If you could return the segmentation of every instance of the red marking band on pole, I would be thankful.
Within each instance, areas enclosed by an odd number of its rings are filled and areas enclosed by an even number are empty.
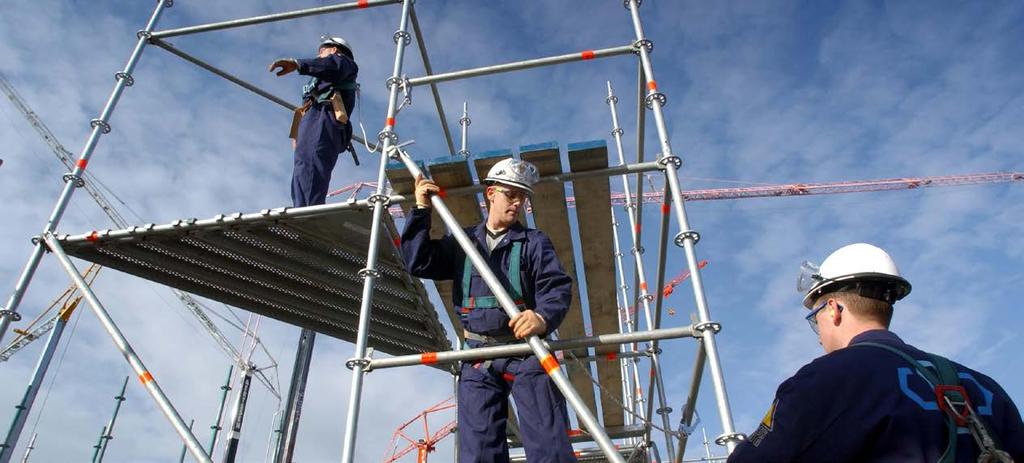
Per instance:
[[[98,234],[96,231],[92,231],[86,238],[87,241],[94,242],[98,241]]]
[[[76,165],[79,169],[84,170],[86,169],[88,162],[88,160],[84,159],[79,159],[76,163]]]
[[[386,125],[391,127],[395,126],[395,119],[396,118],[390,117],[386,119]]]
[[[588,50],[581,52],[581,58],[584,60],[588,60],[592,59],[596,56],[595,55],[593,50]]]
[[[639,286],[641,290],[646,292],[648,288],[648,286],[646,282],[642,282]]]
[[[618,360],[617,359],[618,357],[616,352],[611,352],[607,354],[606,355],[607,360],[612,361]]]
[[[635,232],[639,234],[641,231],[641,225],[639,224],[638,223],[635,227]]]
[[[393,239],[393,242],[396,247],[399,247],[401,243],[401,241],[400,237],[397,237]]]
[[[421,364],[426,365],[432,365],[437,363],[437,352],[429,352],[421,354]]]
[[[670,212],[670,205],[668,204],[663,204],[661,208],[662,214],[664,215],[668,215]]]
[[[139,378],[142,384],[145,385],[150,382],[154,380],[154,379],[150,372],[146,371],[139,375]]]
[[[653,91],[658,89],[655,81],[653,80],[650,81],[648,81],[647,85],[648,89]]]
[[[555,374],[556,371],[559,371],[559,362],[551,355],[549,354],[540,360],[540,363],[549,376]]]
[[[358,8],[367,8],[369,5],[368,0],[358,0]]]
[[[440,187],[437,194],[440,198],[444,199],[447,198],[447,194],[445,189],[441,188]]]
[[[579,429],[571,429],[569,430],[568,431],[568,435],[569,437],[573,437],[580,436],[584,434],[583,430]]]

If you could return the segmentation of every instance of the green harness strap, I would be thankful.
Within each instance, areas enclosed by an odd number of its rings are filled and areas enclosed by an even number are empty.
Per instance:
[[[359,84],[355,81],[346,81],[330,85],[323,93],[315,93],[320,79],[313,77],[307,84],[303,86],[303,98],[307,95],[312,95],[314,98],[316,103],[322,103],[330,100],[330,95],[336,90],[357,90]]]
[[[886,344],[871,342],[859,342],[850,346],[865,346],[879,348],[898,355],[912,365],[917,372],[928,381],[933,388],[940,386],[961,386],[960,380],[952,362],[945,358],[937,355],[928,353],[928,359],[937,371],[933,372],[920,364],[918,360],[901,350]],[[948,444],[938,463],[954,463],[956,459],[957,435],[957,426],[953,417],[948,413],[944,413],[948,430]],[[943,390],[943,395],[954,401],[965,401],[969,399],[955,390]],[[940,411],[946,408],[940,405]]]
[[[469,296],[470,292],[473,268],[471,260],[467,256],[464,260],[464,264],[462,288],[462,309],[471,309],[479,307],[500,307],[500,304],[495,296],[489,296],[475,297]],[[514,241],[511,248],[508,275],[510,283],[510,294],[517,305],[521,305],[524,303],[520,272],[522,245],[522,241]]]

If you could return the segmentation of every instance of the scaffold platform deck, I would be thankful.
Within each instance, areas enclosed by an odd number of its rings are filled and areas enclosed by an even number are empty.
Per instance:
[[[252,214],[221,215],[207,220],[179,220],[169,224],[137,226],[130,229],[61,236],[60,241],[69,255],[347,341],[356,340],[363,279],[360,273],[365,266],[372,216],[371,211],[344,203],[310,208],[283,208]],[[398,236],[393,220],[385,214],[383,221],[393,240],[380,240],[378,251],[380,279],[375,284],[368,346],[392,355],[449,350],[451,345],[420,281],[405,272],[395,242]]]

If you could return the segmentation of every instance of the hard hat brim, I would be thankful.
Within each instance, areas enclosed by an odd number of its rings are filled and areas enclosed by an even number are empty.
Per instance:
[[[908,280],[901,277],[883,273],[866,272],[846,275],[837,278],[824,280],[807,291],[803,300],[803,305],[808,309],[812,309],[815,301],[823,294],[837,291],[854,284],[866,283],[878,286],[891,286],[896,291],[892,295],[892,300],[887,302],[893,303],[905,297],[911,292],[912,287]]]

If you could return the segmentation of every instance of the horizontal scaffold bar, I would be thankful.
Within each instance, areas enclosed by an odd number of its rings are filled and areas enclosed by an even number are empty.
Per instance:
[[[587,448],[585,449],[574,450],[574,455],[578,463],[597,462],[604,462],[608,461],[601,449],[597,448]],[[645,452],[645,450],[632,445],[619,445],[616,449],[621,455],[627,457],[633,455],[634,452]],[[509,463],[526,463],[526,455],[510,455]]]
[[[631,45],[594,50],[589,50],[567,54],[502,64],[488,66],[408,79],[408,83],[412,86],[417,86],[440,82],[464,79],[479,76],[513,71],[571,62],[635,53],[635,47]]]
[[[259,212],[246,214],[239,213],[219,215],[213,218],[200,220],[194,219],[183,219],[162,225],[148,224],[121,230],[107,230],[75,235],[62,235],[58,237],[61,243],[73,243],[82,241],[97,242],[119,239],[132,239],[143,236],[177,233],[257,222],[324,215],[349,210],[370,210],[374,205],[368,200],[354,200],[345,202],[303,207],[286,207],[271,209],[265,209]],[[657,161],[653,161],[578,172],[564,173],[541,177],[539,182],[565,182],[580,178],[597,177],[607,177],[617,175],[652,171],[661,169]],[[449,196],[471,194],[484,190],[484,185],[467,186],[444,191]],[[389,205],[415,201],[413,195],[392,195],[388,197]]]
[[[239,27],[311,16],[343,11],[395,4],[401,3],[402,0],[359,0],[359,1],[328,6],[304,9],[272,14],[198,25],[155,32],[151,35],[155,38],[164,38]]]
[[[417,355],[409,355],[370,360],[366,371],[378,369],[417,365],[431,365],[444,364],[462,361],[481,360],[530,354],[532,350],[527,343],[514,344],[444,352],[430,352]],[[545,346],[551,351],[559,351],[606,345],[623,344],[644,341],[680,338],[693,336],[693,326],[680,327],[628,333],[608,334],[556,341],[544,341]]]

